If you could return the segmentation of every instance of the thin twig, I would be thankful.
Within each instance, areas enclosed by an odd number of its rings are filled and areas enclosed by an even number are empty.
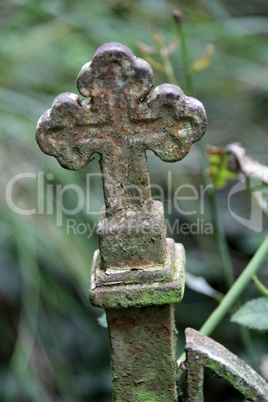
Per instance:
[[[257,275],[253,275],[252,277],[252,281],[261,294],[265,296],[266,297],[268,297],[268,288],[262,284],[262,283],[257,277]]]

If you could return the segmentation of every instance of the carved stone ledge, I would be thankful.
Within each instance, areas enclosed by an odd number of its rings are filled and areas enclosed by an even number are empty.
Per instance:
[[[171,304],[180,302],[183,298],[185,278],[185,254],[183,246],[175,243],[173,239],[167,239],[167,249],[166,264],[162,266],[148,267],[134,271],[128,268],[124,270],[112,270],[108,271],[109,278],[105,279],[105,274],[102,268],[98,249],[94,255],[91,269],[90,286],[90,300],[93,305],[107,309],[113,308],[142,307],[156,305]]]

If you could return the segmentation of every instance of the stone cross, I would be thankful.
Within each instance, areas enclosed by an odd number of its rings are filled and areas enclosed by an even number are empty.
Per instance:
[[[160,85],[150,93],[153,85],[153,74],[150,65],[145,61],[134,56],[130,49],[120,43],[109,43],[99,47],[90,63],[85,64],[79,75],[77,83],[79,92],[88,99],[82,99],[71,93],[65,93],[58,96],[53,103],[52,108],[43,114],[39,121],[37,129],[37,141],[42,151],[55,157],[64,168],[75,170],[81,169],[91,161],[94,153],[99,153],[103,182],[104,194],[107,216],[143,208],[150,209],[152,204],[146,150],[151,150],[164,161],[169,162],[179,161],[187,155],[192,144],[203,136],[206,126],[206,119],[203,105],[195,99],[184,95],[179,87],[169,84]]]
[[[55,157],[64,168],[75,170],[81,169],[91,161],[94,153],[99,153],[103,180],[105,206],[101,211],[98,228],[99,249],[94,253],[90,278],[90,299],[92,304],[105,309],[109,330],[113,379],[113,401],[176,401],[176,335],[173,304],[179,302],[183,297],[185,277],[185,256],[183,246],[166,237],[163,207],[160,201],[152,201],[146,151],[151,150],[164,161],[171,162],[178,161],[187,155],[192,144],[204,136],[206,125],[206,115],[202,104],[194,98],[187,97],[180,88],[169,84],[160,85],[151,92],[153,84],[153,74],[148,62],[134,56],[130,49],[118,43],[108,43],[99,48],[91,61],[83,67],[78,77],[78,90],[87,100],[70,93],[61,94],[55,100],[51,108],[41,116],[37,126],[37,141],[42,151]]]

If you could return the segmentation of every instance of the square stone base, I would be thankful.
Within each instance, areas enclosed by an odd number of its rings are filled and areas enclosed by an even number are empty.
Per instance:
[[[148,266],[163,265],[166,257],[166,231],[165,227],[163,207],[162,203],[154,200],[151,211],[146,210],[133,213],[130,211],[124,214],[119,214],[108,218],[105,214],[105,207],[102,209],[98,226],[98,236],[101,259],[101,265],[103,270],[115,268],[117,269],[129,267],[133,269]]]

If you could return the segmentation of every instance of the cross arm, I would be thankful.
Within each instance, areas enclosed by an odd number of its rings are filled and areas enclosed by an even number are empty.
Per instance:
[[[147,108],[146,112],[150,122],[147,127],[151,135],[144,135],[144,141],[146,148],[151,150],[164,161],[169,162],[174,162],[183,159],[188,153],[192,144],[200,140],[205,133],[206,129],[206,115],[205,110],[201,102],[194,98],[186,96],[180,88],[171,84],[164,84],[155,88],[152,93],[150,98],[147,103]]]
[[[56,157],[61,166],[70,170],[79,170],[88,164],[91,160],[92,154],[96,152],[101,152],[101,146],[99,133],[100,127],[108,121],[108,116],[99,116],[99,113],[93,109],[90,100],[84,100],[72,93],[63,93],[56,97],[50,109],[43,113],[37,124],[36,139],[39,146],[44,153]]]

